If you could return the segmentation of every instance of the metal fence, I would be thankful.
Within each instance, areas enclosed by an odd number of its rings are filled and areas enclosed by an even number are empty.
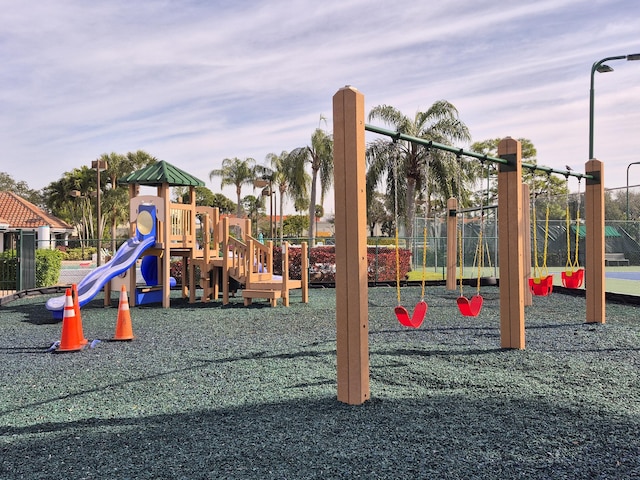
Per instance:
[[[35,259],[36,243],[36,237],[35,232],[31,231],[5,233],[4,244],[5,250],[0,253],[0,298],[11,295],[17,291],[25,290],[35,288],[36,284],[36,263]]]
[[[409,250],[410,271],[422,271],[423,256],[426,252],[425,266],[427,271],[434,272],[444,278],[447,264],[447,224],[444,218],[416,219],[413,237],[401,236],[397,246],[404,251]],[[488,215],[483,221],[477,216],[469,215],[459,221],[456,227],[461,240],[456,252],[462,251],[462,258],[456,263],[466,268],[477,266],[479,260],[477,254],[481,232],[484,257],[481,264],[494,276],[498,276],[497,266],[499,262],[498,249],[497,223],[494,215]],[[567,225],[565,220],[549,221],[548,228],[544,221],[539,220],[535,227],[531,226],[532,239],[537,237],[539,262],[545,261],[542,256],[545,241],[547,245],[546,265],[550,267],[564,267],[569,256],[574,257],[576,246],[576,233],[580,265],[584,265],[585,255],[585,237],[584,224],[577,225],[573,220],[569,226],[569,239],[567,243]],[[630,221],[606,222],[605,237],[607,266],[640,266],[640,221]],[[66,253],[59,283],[77,282],[96,266],[96,240],[70,241],[52,240],[51,248],[56,248]],[[27,273],[35,270],[34,264],[22,263],[26,268],[21,271],[18,246],[20,241],[18,237],[14,241],[16,248],[0,253],[0,298],[31,284]],[[395,257],[391,256],[389,250],[396,248],[395,237],[368,237],[369,276],[375,284],[378,278],[387,278]],[[318,237],[314,244],[325,249],[322,262],[310,264],[310,282],[315,283],[331,283],[335,273],[335,264],[327,250],[335,244],[334,237]],[[112,241],[103,241],[103,261],[115,252]],[[286,241],[293,245],[309,241],[307,237],[295,238],[287,237]],[[121,238],[115,242],[115,250],[127,239]],[[427,230],[426,251],[423,230],[425,225]],[[274,245],[279,246],[279,239],[273,239]],[[532,240],[532,259],[535,255]]]

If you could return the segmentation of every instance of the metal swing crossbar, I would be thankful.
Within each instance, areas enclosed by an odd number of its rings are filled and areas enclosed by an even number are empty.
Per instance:
[[[402,140],[418,144],[430,148],[434,148],[463,156],[474,158],[504,165],[508,165],[509,161],[503,158],[493,157],[488,155],[453,147],[435,142],[397,132],[368,124],[365,124],[365,130],[374,133],[390,137],[395,140]],[[596,176],[567,170],[560,170],[549,167],[522,162],[521,166],[530,170],[545,172],[549,174],[553,173],[578,178],[583,178],[589,180],[599,180]]]

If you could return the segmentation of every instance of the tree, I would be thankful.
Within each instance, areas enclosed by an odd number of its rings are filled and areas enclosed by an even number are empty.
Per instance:
[[[536,210],[538,214],[546,217],[546,207],[548,202],[550,207],[549,219],[566,219],[566,206],[568,189],[566,179],[555,175],[551,175],[541,171],[524,168],[523,173],[523,182],[529,185],[532,201],[537,201]],[[497,157],[497,150],[500,137],[476,142],[471,145],[472,151],[490,156]],[[517,139],[521,143],[522,155],[522,162],[537,165],[537,150],[530,139],[521,138]],[[483,203],[497,203],[497,182],[494,183]]]
[[[625,206],[621,200],[620,194],[609,191],[605,191],[605,216],[607,220],[612,221],[621,221],[625,219],[626,211]]]
[[[309,218],[305,215],[291,215],[284,221],[283,226],[285,236],[296,237],[301,237],[305,229],[309,228]]]
[[[42,197],[40,193],[34,190],[30,189],[25,181],[15,181],[12,176],[4,172],[0,172],[0,191],[7,191],[16,194],[34,204],[38,206],[43,206]]]
[[[317,234],[317,226],[319,221],[324,215],[324,209],[322,205],[316,205],[315,208],[315,216],[314,220],[315,226],[316,236]]]
[[[427,202],[427,210],[431,210],[431,200],[433,196],[440,197],[440,202],[445,203],[447,198],[455,196],[464,202],[466,194],[464,186],[469,180],[470,174],[465,168],[466,163],[458,161],[454,154],[436,149],[428,150],[424,147],[410,142],[379,139],[370,144],[367,150],[368,169],[367,174],[367,198],[371,198],[374,190],[385,178],[387,182],[387,193],[398,198],[398,216],[403,220],[406,236],[412,239],[415,214],[415,205],[418,194],[422,194]],[[380,105],[373,108],[368,115],[369,120],[380,120],[400,133],[447,145],[460,142],[467,143],[471,138],[467,127],[459,118],[457,109],[449,102],[442,100],[436,102],[425,112],[418,111],[412,119],[392,106]]]
[[[138,150],[135,152],[128,152],[126,155],[128,161],[131,169],[128,173],[141,169],[158,161],[158,159],[150,154],[143,150]]]
[[[221,214],[229,214],[237,208],[236,204],[227,197],[220,193],[214,193],[212,203],[208,206],[217,207]]]
[[[265,213],[264,200],[262,194],[257,197],[253,195],[248,195],[243,198],[242,201],[244,208],[252,222],[252,235],[257,238],[257,230],[259,217]]]
[[[296,157],[303,159],[303,161],[310,163],[312,172],[310,204],[309,202],[309,241],[310,247],[314,245],[315,235],[314,224],[318,187],[318,179],[320,182],[320,204],[324,203],[324,197],[332,183],[333,173],[333,140],[331,135],[318,127],[311,136],[311,143],[309,146],[297,148],[291,154]]]
[[[271,167],[269,178],[273,186],[278,189],[280,195],[279,206],[279,220],[280,242],[282,243],[283,239],[284,199],[289,198],[295,202],[299,199],[307,198],[307,189],[310,179],[309,175],[305,170],[305,159],[301,156],[290,154],[283,150],[279,156],[274,153],[268,154],[266,158]]]
[[[51,183],[43,189],[43,200],[46,206],[52,214],[75,226],[84,249],[86,245],[86,239],[95,238],[95,218],[93,214],[92,198],[95,198],[97,180],[95,171],[86,166],[64,173],[62,178],[57,181]]]
[[[102,224],[98,228],[98,234],[102,237],[103,226],[109,223],[111,232],[111,248],[114,253],[116,249],[117,226],[129,221],[129,196],[127,188],[118,184],[119,180],[133,172],[156,162],[156,158],[141,149],[124,155],[113,152],[109,154],[103,153],[97,160],[107,163],[107,169],[101,177],[101,207],[102,212],[101,219]]]
[[[43,189],[43,202],[53,214],[75,226],[83,246],[86,239],[97,237],[98,230],[102,232],[104,224],[99,226],[94,215],[97,186],[97,176],[95,171],[87,166],[83,166],[78,169],[64,173],[62,178],[57,181],[53,182]],[[116,227],[120,224],[129,220],[129,199],[127,189],[120,186],[117,181],[134,171],[158,160],[141,150],[134,153],[130,152],[125,155],[115,153],[103,154],[99,157],[99,161],[106,161],[108,168],[101,176],[101,198],[102,222],[111,224],[111,233],[112,247],[115,251]]]
[[[214,194],[209,188],[202,186],[195,186],[194,189],[195,197],[195,201],[196,205],[201,206],[211,206],[214,200]],[[187,187],[177,187],[173,190],[180,202],[185,203],[190,203],[191,200],[190,195],[190,189]]]
[[[375,229],[376,225],[381,225],[390,219],[390,215],[385,206],[385,195],[379,192],[375,192],[367,203],[367,221],[370,231],[370,236],[375,236]]]
[[[126,156],[113,152],[110,154],[102,154],[98,160],[106,162],[108,167],[103,178],[101,174],[101,182],[106,177],[106,182],[112,187],[101,194],[102,206],[102,220],[110,223],[111,229],[111,248],[114,253],[116,249],[117,225],[129,221],[129,196],[126,188],[119,188],[118,180],[127,175],[133,171],[133,165]]]
[[[222,163],[222,168],[212,170],[209,174],[210,181],[213,177],[218,176],[222,178],[221,184],[221,188],[228,186],[235,186],[237,198],[237,209],[236,214],[238,218],[242,216],[242,209],[241,196],[242,186],[247,184],[252,185],[256,177],[255,168],[255,161],[252,157],[242,160],[236,157],[234,158],[225,158]]]

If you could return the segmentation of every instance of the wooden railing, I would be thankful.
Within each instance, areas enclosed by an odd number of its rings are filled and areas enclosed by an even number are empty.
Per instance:
[[[185,204],[171,203],[169,220],[170,222],[170,234],[169,243],[173,246],[180,246],[184,248],[194,247],[195,243],[195,230],[194,221],[195,213],[190,204]]]
[[[239,240],[232,237],[228,237],[227,246],[225,250],[227,254],[223,261],[223,269],[226,265],[226,270],[230,276],[241,282],[245,281],[249,269],[247,264],[248,262],[248,258],[247,254],[248,248],[246,244]]]
[[[273,245],[270,240],[267,244],[263,244],[256,239],[247,234],[246,236],[247,242],[247,247],[248,257],[253,260],[248,266],[247,285],[257,282],[271,280],[273,272]]]

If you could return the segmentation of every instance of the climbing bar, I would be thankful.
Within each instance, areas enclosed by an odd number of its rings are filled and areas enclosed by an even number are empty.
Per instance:
[[[460,156],[472,157],[484,161],[506,165],[508,164],[508,160],[478,153],[446,145],[416,137],[411,136],[365,123],[365,130],[390,137],[395,140],[403,140],[422,145],[428,148],[434,148],[450,152]],[[566,177],[573,176],[571,177],[582,178],[590,180],[596,180],[593,175],[579,173],[567,170],[560,170],[549,167],[526,163],[522,162],[522,167],[532,170],[545,172],[549,174],[553,173],[562,175]]]

